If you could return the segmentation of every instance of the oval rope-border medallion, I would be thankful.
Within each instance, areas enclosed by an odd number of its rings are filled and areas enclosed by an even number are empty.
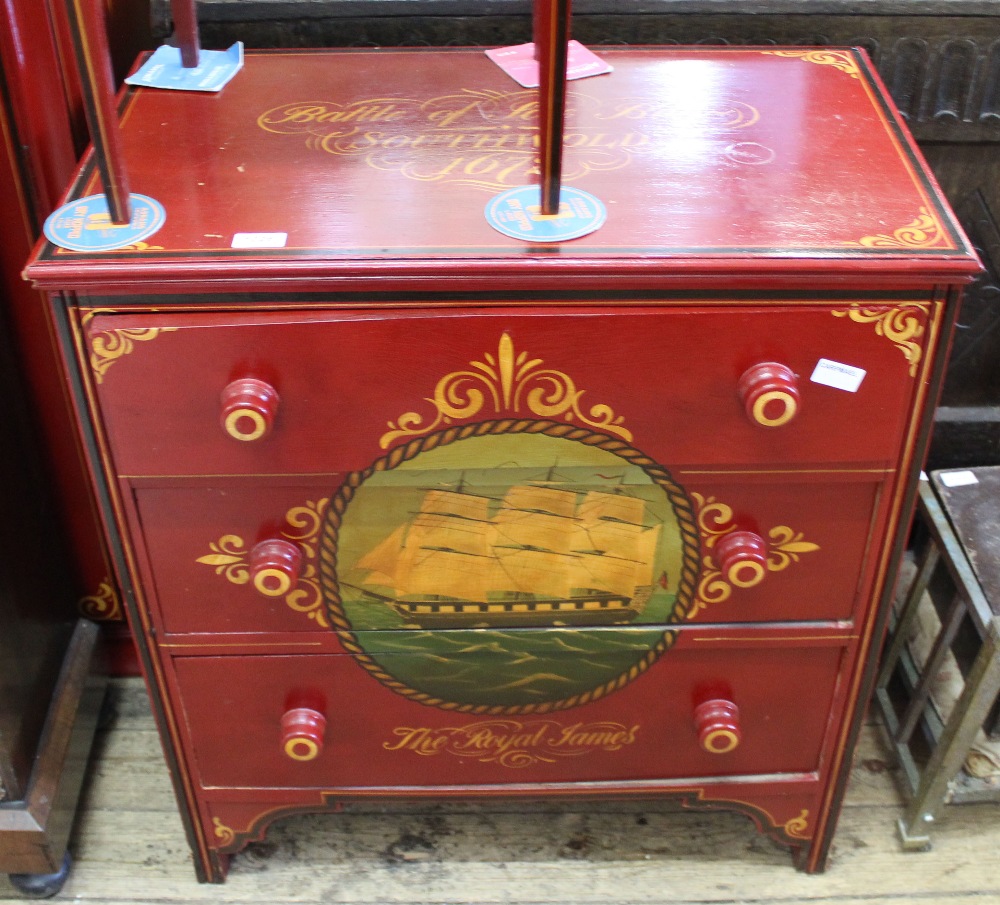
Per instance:
[[[409,686],[385,670],[361,645],[351,624],[344,614],[337,570],[337,542],[345,511],[358,490],[372,475],[393,469],[425,452],[473,437],[509,434],[541,435],[574,441],[609,452],[640,468],[653,482],[664,490],[676,516],[682,540],[682,567],[670,624],[682,622],[692,605],[699,570],[700,554],[700,536],[692,505],[684,491],[661,465],[620,439],[564,423],[549,421],[502,419],[462,425],[419,437],[393,449],[363,470],[351,473],[331,500],[326,512],[319,547],[321,581],[331,627],[345,649],[375,678],[387,688],[417,703],[460,713],[499,715],[537,714],[567,709],[596,701],[626,686],[645,672],[676,641],[677,631],[664,630],[655,644],[625,672],[593,689],[561,699],[530,704],[502,705],[450,701]]]

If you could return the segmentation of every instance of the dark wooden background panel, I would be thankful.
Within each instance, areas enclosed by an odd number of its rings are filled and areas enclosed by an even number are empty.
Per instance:
[[[55,334],[39,295],[24,281],[20,273],[46,216],[53,209],[88,140],[62,0],[10,0],[0,13],[0,165],[0,209],[7,215],[0,232],[0,311],[5,319],[10,354],[15,357],[38,436],[36,451],[54,500],[58,530],[68,535],[67,554],[73,585],[68,592],[82,615],[116,626],[117,640],[113,659],[115,671],[130,673],[137,671],[132,643],[124,628],[123,615],[79,449],[72,441],[72,416],[53,338]],[[123,76],[140,50],[151,45],[147,0],[112,0],[107,4],[110,36],[116,72]]]
[[[6,214],[0,237],[0,507],[3,517],[0,527],[0,800],[0,871],[24,876],[34,891],[54,892],[64,877],[66,847],[104,685],[95,626],[78,618],[77,602],[87,593],[92,570],[110,588],[99,528],[95,521],[81,461],[71,438],[71,415],[45,310],[38,295],[21,279],[21,270],[46,214],[52,209],[84,143],[74,115],[74,89],[60,55],[62,37],[52,14],[60,5],[13,0],[0,11],[0,209]]]
[[[33,430],[17,367],[10,353],[6,325],[0,324],[3,340],[0,346],[0,419],[5,427],[0,433],[0,507],[5,514],[0,523],[0,676],[0,777],[8,799],[21,798],[26,787],[47,709],[38,703],[47,699],[56,679],[71,626],[72,599],[65,573],[66,559],[59,534],[49,529],[52,507],[46,496],[37,453],[29,440]]]

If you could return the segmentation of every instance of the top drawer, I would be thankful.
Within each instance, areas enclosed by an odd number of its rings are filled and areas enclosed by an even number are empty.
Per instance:
[[[619,308],[469,309],[307,312],[96,314],[87,320],[86,334],[101,412],[118,475],[307,474],[359,470],[404,441],[461,423],[509,418],[560,421],[618,437],[669,467],[692,464],[773,468],[800,463],[885,465],[896,459],[928,328],[929,304],[879,309],[842,304]]]

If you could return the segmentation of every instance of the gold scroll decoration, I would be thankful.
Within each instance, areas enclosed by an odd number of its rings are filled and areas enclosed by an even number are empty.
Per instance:
[[[809,820],[808,822],[809,812],[807,809],[803,809],[798,817],[789,819],[783,826],[785,832],[790,838],[807,839],[812,837],[808,834]]]
[[[921,207],[917,216],[907,224],[896,229],[891,233],[883,233],[865,236],[858,240],[856,244],[868,248],[893,248],[907,250],[917,250],[938,247],[951,247],[942,223],[924,207]]]
[[[97,591],[93,594],[82,597],[78,602],[78,607],[82,615],[90,619],[103,621],[121,619],[123,615],[120,601],[117,591],[110,578],[106,577],[99,585]]]
[[[317,501],[308,501],[302,506],[293,507],[285,515],[286,526],[279,536],[294,543],[301,550],[304,564],[302,573],[292,588],[284,597],[286,605],[295,612],[304,614],[322,627],[329,628],[315,562],[317,555],[316,540],[329,499],[325,498]],[[212,567],[216,573],[237,586],[250,583],[249,564],[249,549],[242,537],[235,534],[227,534],[209,544],[209,553],[197,559],[198,563]]]
[[[924,321],[929,311],[929,306],[924,303],[915,303],[910,305],[897,307],[866,307],[856,304],[845,310],[833,310],[832,314],[837,317],[846,317],[857,324],[874,324],[876,334],[889,340],[902,352],[908,363],[910,377],[915,376],[922,354],[922,346],[919,341],[924,335]]]
[[[732,594],[732,585],[723,575],[711,554],[719,539],[737,529],[732,508],[714,498],[692,493],[700,532],[705,550],[710,551],[703,557],[701,580],[688,612],[684,614],[689,620],[709,605],[727,600]],[[779,572],[800,561],[801,555],[819,550],[819,545],[804,539],[803,533],[787,526],[781,525],[769,529],[766,541],[768,546],[766,567],[769,572]]]
[[[177,331],[177,327],[164,327],[160,328],[123,328],[108,330],[93,334],[90,338],[90,361],[97,383],[101,383],[106,373],[115,362],[134,351],[136,343],[151,341],[163,333]],[[94,310],[85,313],[82,322],[84,326],[97,315],[112,313],[106,310]]]
[[[829,65],[855,78],[860,78],[860,68],[852,55],[845,51],[817,49],[809,50],[767,50],[761,52],[767,55],[800,59],[806,62],[821,65]]]
[[[214,834],[220,841],[222,845],[229,845],[235,838],[235,831],[223,823],[219,817],[213,817]]]
[[[458,420],[472,418],[482,413],[519,414],[527,411],[540,418],[575,421],[594,429],[614,434],[631,443],[632,433],[622,425],[623,420],[607,404],[596,404],[584,411],[581,401],[585,391],[578,389],[570,376],[561,371],[543,367],[543,359],[529,357],[525,352],[516,353],[510,334],[503,333],[496,354],[486,352],[481,361],[471,361],[467,369],[452,371],[439,380],[431,397],[426,399],[435,410],[429,420],[416,411],[407,412],[387,424],[389,429],[379,440],[381,448],[386,449],[397,439],[422,436]]]

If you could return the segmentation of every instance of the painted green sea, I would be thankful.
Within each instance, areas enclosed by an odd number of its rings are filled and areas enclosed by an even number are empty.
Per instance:
[[[395,679],[431,697],[460,704],[489,705],[508,708],[560,701],[583,695],[616,680],[649,659],[650,652],[668,643],[662,630],[652,629],[559,629],[379,632],[362,632],[356,637],[371,657]]]

